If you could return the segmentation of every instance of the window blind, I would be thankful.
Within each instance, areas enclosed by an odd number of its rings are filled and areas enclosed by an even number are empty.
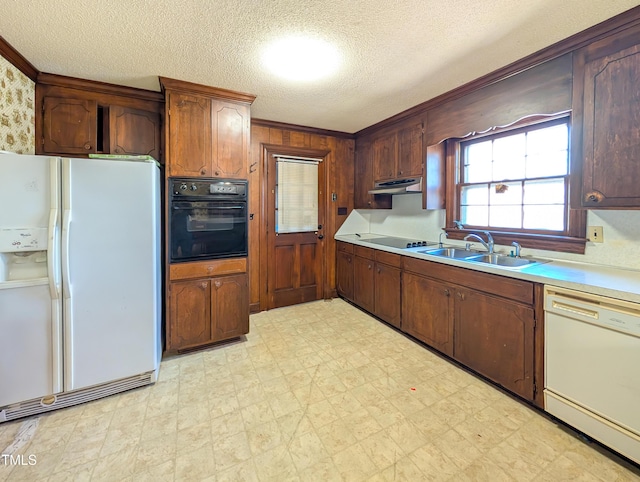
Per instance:
[[[276,156],[276,233],[288,233],[316,231],[318,227],[318,165],[321,159],[297,158]]]

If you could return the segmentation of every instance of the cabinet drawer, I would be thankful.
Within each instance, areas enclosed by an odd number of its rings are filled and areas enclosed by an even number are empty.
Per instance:
[[[234,258],[230,259],[201,261],[175,264],[170,265],[169,274],[171,280],[191,279],[218,276],[227,274],[240,273],[246,272],[246,258]]]
[[[469,288],[527,304],[532,305],[534,301],[534,284],[530,282],[493,274],[489,274],[481,272],[418,259],[409,257],[403,257],[403,265],[405,270]]]
[[[338,241],[337,244],[337,251],[352,254],[354,253],[354,245],[349,243]]]
[[[382,263],[399,268],[400,268],[402,259],[401,255],[387,252],[379,250],[375,250],[375,261]]]
[[[358,256],[368,259],[373,260],[375,251],[374,249],[361,246],[355,246],[354,251],[355,251],[355,255]]]

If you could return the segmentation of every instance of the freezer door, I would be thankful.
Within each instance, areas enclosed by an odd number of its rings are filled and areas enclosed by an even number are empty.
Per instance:
[[[55,344],[60,342],[59,337],[60,326],[52,311],[52,303],[47,284],[0,289],[0,407],[19,402],[38,398],[57,393],[61,390],[60,381],[54,375],[59,369]]]
[[[155,164],[148,163],[93,159],[63,159],[63,211],[62,244],[65,356],[65,390],[75,390],[155,370],[160,358],[159,339],[160,335],[159,174]]]

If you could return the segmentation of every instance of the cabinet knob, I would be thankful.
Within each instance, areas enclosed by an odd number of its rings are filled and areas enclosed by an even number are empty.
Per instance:
[[[378,274],[382,273],[381,272],[381,268],[378,268],[377,271]]]
[[[201,175],[206,175],[206,170],[202,169],[200,172]]]
[[[91,145],[89,143],[85,143],[84,145],[84,149],[86,150],[90,150],[91,149]]]
[[[372,265],[370,263],[368,266],[368,269],[372,269]]]
[[[458,298],[458,299],[463,300],[465,299],[465,297],[463,293],[459,292],[456,293],[458,294],[456,294]]]
[[[602,201],[604,199],[604,195],[601,193],[597,191],[593,191],[588,193],[585,195],[585,201],[588,202],[598,203]]]
[[[444,295],[448,297],[450,296],[450,291],[447,289],[444,290]]]
[[[218,288],[220,287],[222,283],[220,281],[216,280],[214,283],[215,287]]]
[[[200,284],[200,288],[202,289],[206,289],[208,284],[207,282],[203,282],[201,283]]]
[[[219,171],[215,171],[215,175],[218,176],[219,176],[220,172],[219,174]]]
[[[123,150],[119,147],[118,146],[115,150],[116,153],[121,153],[122,151]]]

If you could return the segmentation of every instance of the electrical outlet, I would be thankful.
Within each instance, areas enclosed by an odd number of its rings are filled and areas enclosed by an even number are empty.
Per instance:
[[[589,241],[593,242],[594,243],[603,243],[603,227],[601,226],[589,226],[588,229],[588,235]]]

